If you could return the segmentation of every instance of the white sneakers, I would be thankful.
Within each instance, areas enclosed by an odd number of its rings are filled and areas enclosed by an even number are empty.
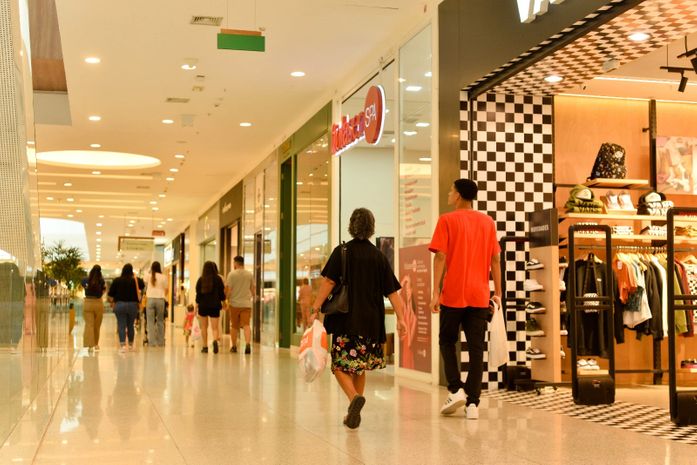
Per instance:
[[[530,292],[535,291],[539,291],[543,290],[543,286],[535,279],[526,279],[524,285],[524,290]]]
[[[444,415],[450,415],[454,413],[460,408],[464,406],[466,402],[466,398],[465,394],[464,389],[460,388],[456,393],[449,393],[448,397],[443,405],[440,410],[440,413]]]
[[[465,390],[461,388],[455,393],[449,393],[447,398],[440,410],[441,415],[450,415],[456,412],[461,407],[465,406],[466,400]],[[478,408],[476,404],[471,404],[466,407],[465,411],[467,419],[479,419],[479,413]]]

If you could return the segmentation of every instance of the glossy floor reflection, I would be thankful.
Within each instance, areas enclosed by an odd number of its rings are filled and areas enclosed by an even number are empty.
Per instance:
[[[442,389],[395,378],[384,372],[369,375],[363,422],[358,431],[349,431],[340,423],[347,404],[328,372],[314,384],[307,386],[297,376],[295,360],[285,352],[255,348],[253,355],[229,354],[227,340],[218,356],[185,347],[179,328],[169,329],[167,348],[139,348],[135,353],[117,354],[113,315],[107,315],[103,329],[102,351],[93,355],[81,349],[57,362],[0,448],[0,463],[71,464],[338,464],[665,464],[695,463],[697,448],[490,399],[483,399],[480,420],[468,422],[461,413],[449,419],[438,416],[438,410],[446,392]],[[49,355],[24,355],[20,357],[44,357]]]

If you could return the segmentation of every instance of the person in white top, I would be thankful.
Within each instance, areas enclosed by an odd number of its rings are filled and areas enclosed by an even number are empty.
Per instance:
[[[149,345],[155,347],[160,346],[164,346],[164,322],[165,300],[168,290],[168,281],[162,272],[160,262],[154,261],[151,266],[150,273],[147,280],[146,295],[147,299],[146,310],[147,325]]]

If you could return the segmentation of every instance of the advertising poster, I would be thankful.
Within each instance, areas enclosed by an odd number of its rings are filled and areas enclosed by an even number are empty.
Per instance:
[[[402,288],[400,293],[405,305],[405,321],[407,328],[407,335],[400,338],[400,367],[430,373],[431,369],[431,313],[429,307],[431,295],[431,255],[426,244],[399,249],[399,275]]]
[[[697,159],[697,138],[674,136],[670,137],[657,137],[657,158],[656,162],[657,172],[657,191],[669,194],[697,194]]]

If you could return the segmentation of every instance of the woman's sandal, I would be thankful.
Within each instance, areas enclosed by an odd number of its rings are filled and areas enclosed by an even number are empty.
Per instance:
[[[344,424],[349,428],[354,429],[358,427],[361,422],[361,418],[360,413],[366,401],[365,397],[357,394],[352,400],[349,405],[347,414],[348,413],[344,419]]]

